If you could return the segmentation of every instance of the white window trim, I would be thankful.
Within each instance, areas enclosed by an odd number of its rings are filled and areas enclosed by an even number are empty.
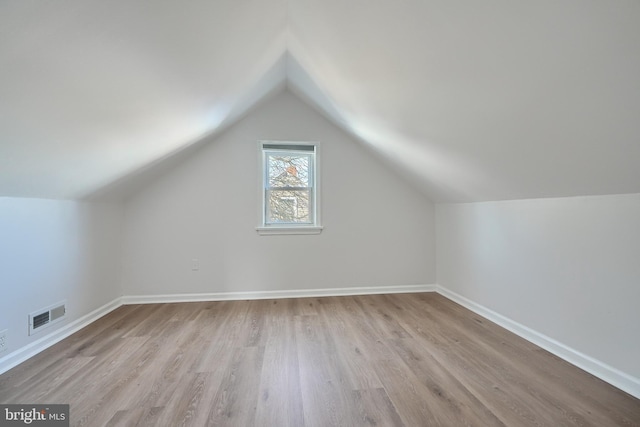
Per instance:
[[[258,152],[260,168],[259,181],[259,212],[258,216],[260,225],[255,228],[259,235],[307,235],[320,234],[324,228],[321,224],[321,188],[320,143],[316,141],[289,141],[267,140],[260,140],[258,143]],[[314,194],[315,222],[312,224],[276,224],[270,225],[265,223],[265,200],[264,191],[265,163],[263,149],[263,144],[268,144],[289,145],[293,146],[300,145],[311,145],[315,146],[314,188]]]
[[[307,225],[301,226],[283,226],[262,226],[256,227],[258,234],[263,235],[307,235],[320,234],[324,227],[320,226],[311,226]]]

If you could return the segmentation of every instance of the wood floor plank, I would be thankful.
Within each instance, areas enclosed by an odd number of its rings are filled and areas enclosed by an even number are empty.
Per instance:
[[[81,396],[76,396],[73,400],[77,402],[74,406],[75,416],[78,420],[77,426],[94,425],[105,425],[112,417],[114,412],[128,408],[128,404],[132,397],[136,395],[140,379],[146,369],[152,367],[158,355],[161,351],[161,345],[150,339],[148,345],[142,346],[128,357],[122,359],[114,375],[102,381],[100,391],[93,389],[85,389]],[[101,396],[98,400],[94,397],[99,392]]]
[[[365,311],[362,306],[361,301],[364,297],[345,297],[335,300],[341,309],[337,311],[344,322],[349,325],[350,336],[357,345],[353,350],[365,356],[370,363],[376,360],[387,360],[395,357],[394,352],[389,347],[386,339],[383,339],[373,326],[369,318],[373,315]]]
[[[350,317],[346,315],[339,302],[343,298],[334,298],[331,304],[321,305],[320,316],[331,332],[332,343],[325,346],[334,354],[337,361],[342,368],[341,374],[348,383],[348,387],[352,390],[365,390],[382,388],[382,385],[375,371],[371,370],[369,354],[364,351],[365,347],[358,338],[362,334],[361,330],[354,328]],[[374,352],[378,351],[378,347]]]
[[[76,415],[93,407],[103,400],[105,391],[122,379],[127,378],[131,371],[130,365],[140,359],[141,355],[147,354],[151,349],[146,346],[148,337],[131,337],[129,338],[121,338],[117,344],[106,354],[95,357],[92,363],[85,365],[72,376],[70,376],[61,384],[59,388],[47,394],[47,400],[51,403],[69,403],[74,402],[73,409]],[[29,386],[26,391],[25,400],[29,396],[28,401],[33,403],[37,389]]]
[[[265,344],[264,358],[261,373],[259,395],[256,412],[255,421],[255,426],[289,426],[293,427],[304,426],[304,420],[301,393],[299,363],[295,332],[295,326],[285,304],[278,304],[278,300],[268,302],[269,308],[265,322],[265,332],[268,337]]]
[[[358,415],[357,425],[370,426],[395,426],[399,427],[404,425],[395,407],[389,398],[384,388],[374,388],[376,389],[358,390],[354,390],[352,393],[353,400],[352,405]]]
[[[192,373],[198,354],[202,351],[199,345],[200,330],[194,327],[192,322],[183,322],[175,321],[168,324],[174,323],[179,325],[179,328],[171,327],[174,332],[174,336],[164,336],[154,339],[160,349],[154,356],[152,362],[146,365],[135,384],[135,393],[127,400],[123,409],[134,408],[142,406],[147,407],[163,407],[172,396],[179,385],[185,377]],[[182,335],[176,336],[178,331],[183,331]]]
[[[88,348],[90,344],[101,341],[96,338],[97,336],[108,338],[110,334],[104,334],[105,329],[113,328],[121,322],[127,322],[126,318],[132,313],[130,306],[123,306],[103,317],[90,325],[90,327],[84,328],[67,338],[61,343],[55,346],[51,347],[22,363],[19,370],[13,369],[3,374],[0,378],[0,396],[4,393],[10,393],[11,388],[20,387],[33,383],[34,379],[41,377],[56,363],[61,359],[74,357],[80,354],[79,349]],[[115,337],[119,339],[122,333],[118,333]],[[81,354],[83,355],[90,356],[90,354]]]
[[[307,426],[541,426],[640,426],[640,401],[573,366],[438,294],[428,293],[414,294],[136,305],[122,307],[0,376],[0,403],[70,403],[72,426]]]
[[[415,340],[401,339],[393,340],[394,346],[399,356],[416,376],[431,392],[431,400],[438,402],[445,411],[455,415],[457,425],[472,425],[477,424],[487,426],[497,426],[503,424],[500,419],[479,400],[430,353],[425,351]]]
[[[95,361],[95,357],[76,357],[72,358],[57,359],[57,363],[47,366],[46,375],[41,375],[31,380],[28,387],[19,387],[13,398],[13,403],[25,402],[27,398],[36,402],[46,402],[59,389],[68,381],[86,371],[88,365]]]
[[[181,381],[172,388],[173,392],[170,398],[164,406],[162,424],[170,426],[200,426],[197,419],[200,405],[207,396],[207,383],[210,373],[192,373],[190,374],[185,374]]]
[[[343,385],[345,380],[341,373],[342,366],[337,366],[334,361],[331,349],[327,347],[327,332],[321,317],[314,315],[298,316],[294,319],[296,327],[296,340],[298,349],[301,390],[304,414],[304,426],[338,426],[355,425],[350,423],[351,415],[348,405],[350,390]]]
[[[317,315],[318,311],[317,310],[319,303],[322,299],[316,298],[298,298],[292,300],[295,302],[294,307],[294,314],[303,316],[306,315]]]
[[[429,426],[433,425],[438,426],[453,425],[450,415],[438,410],[431,398],[431,392],[402,361],[395,359],[384,361],[375,361],[374,366],[394,407],[405,425],[409,426],[422,425]]]
[[[143,408],[137,408],[130,410],[125,410],[117,411],[111,419],[106,423],[105,427],[140,427],[147,426],[152,427],[162,425],[161,418],[165,408]]]
[[[257,406],[260,382],[260,376],[255,374],[261,371],[263,362],[264,352],[264,347],[246,347],[244,348],[236,348],[231,361],[231,365],[220,385],[211,405],[207,425],[232,427],[253,425]]]
[[[373,295],[360,299],[356,300],[363,306],[363,310],[374,315],[368,316],[367,319],[375,330],[385,339],[392,338],[401,338],[410,336],[410,335],[392,313],[396,311],[394,306],[389,304],[384,295]]]
[[[413,330],[413,335],[419,345],[432,355],[440,363],[446,365],[451,374],[470,391],[506,425],[516,425],[524,423],[551,425],[553,407],[546,407],[538,393],[544,393],[544,389],[538,389],[536,393],[531,393],[527,386],[513,384],[505,376],[505,370],[501,369],[503,361],[497,362],[476,349],[476,340],[468,337],[460,330],[454,327],[455,323],[450,323],[448,327],[440,326],[431,330],[420,330],[425,319],[437,322],[439,318],[432,312],[428,312],[414,320],[408,328]],[[523,377],[522,381],[526,383],[527,379]]]
[[[597,389],[597,398],[591,393],[584,393],[589,389],[589,382],[600,381],[577,369],[566,369],[572,366],[523,339],[515,336],[504,329],[476,315],[463,315],[469,312],[457,304],[443,298],[438,298],[430,304],[434,309],[434,314],[451,323],[453,328],[472,354],[484,354],[488,369],[494,378],[501,378],[511,387],[517,385],[517,389],[529,390],[532,396],[550,411],[558,411],[553,419],[565,418],[566,425],[597,425],[624,424],[631,414],[626,414],[624,408],[616,408],[615,399],[606,405],[609,410],[593,414],[590,409],[594,405],[600,405],[610,400],[612,396],[622,392],[611,387]],[[562,394],[566,405],[554,409],[558,394]],[[546,363],[552,359],[557,363]]]

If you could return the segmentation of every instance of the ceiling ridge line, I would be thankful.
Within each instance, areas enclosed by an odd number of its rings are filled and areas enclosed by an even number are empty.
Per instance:
[[[290,0],[285,0],[285,47],[287,54],[289,51],[289,41],[291,36],[290,21]],[[288,57],[284,59],[288,61]]]

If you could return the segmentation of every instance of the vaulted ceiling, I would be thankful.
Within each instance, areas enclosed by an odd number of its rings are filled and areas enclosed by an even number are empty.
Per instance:
[[[287,87],[386,160],[389,164],[436,201],[470,201],[640,192],[640,2],[633,0],[452,1],[448,0],[159,0],[137,1],[113,0],[5,0],[0,2],[0,196],[63,198],[81,198],[164,159],[230,124],[267,95]]]

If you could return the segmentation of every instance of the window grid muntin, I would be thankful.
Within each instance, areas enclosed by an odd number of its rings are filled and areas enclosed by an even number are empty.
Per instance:
[[[297,143],[293,144],[280,144],[262,143],[263,173],[263,192],[262,197],[263,211],[262,213],[264,226],[292,226],[290,227],[317,225],[316,199],[317,195],[316,182],[316,160],[317,146],[314,144]],[[308,191],[308,210],[309,220],[304,222],[270,221],[270,199],[268,196],[268,191]],[[282,157],[287,155],[300,157],[304,156],[308,157],[307,178],[309,183],[309,187],[301,187],[287,186],[279,187],[271,186],[269,158],[272,156],[278,156]]]

